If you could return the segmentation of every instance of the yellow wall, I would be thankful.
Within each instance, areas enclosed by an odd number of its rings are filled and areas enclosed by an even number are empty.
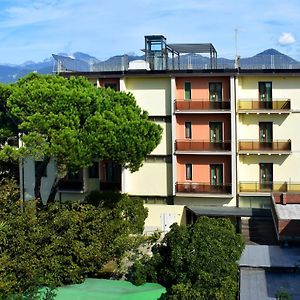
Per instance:
[[[153,232],[153,231],[157,230],[161,231],[163,230],[162,226],[161,221],[162,214],[166,214],[170,213],[175,215],[175,222],[180,225],[186,225],[186,211],[184,206],[182,205],[168,205],[150,204],[146,204],[144,205],[148,210],[148,216],[145,221],[144,229],[145,233]]]
[[[255,76],[251,77],[238,77],[237,82],[237,99],[254,99],[258,100],[258,81],[268,81],[272,82],[272,95],[274,100],[279,99],[291,99],[291,104],[292,112],[288,114],[266,113],[254,114],[250,114],[241,113],[237,115],[237,139],[246,140],[248,139],[259,140],[259,122],[273,122],[273,140],[291,140],[292,148],[292,153],[288,155],[279,155],[275,154],[269,155],[239,155],[237,163],[238,169],[238,181],[259,181],[259,163],[273,163],[273,181],[283,181],[300,182],[300,136],[299,131],[300,127],[300,114],[296,111],[300,109],[300,77],[292,77],[263,76],[257,77]]]
[[[171,115],[171,84],[169,78],[151,78],[147,77],[133,78],[125,78],[126,91],[130,92],[136,97],[137,103],[140,107],[148,112],[150,116],[162,116]]]
[[[126,170],[125,177],[125,192],[131,195],[142,196],[160,196],[164,197],[172,194],[172,164],[160,160],[156,162],[144,162],[144,164],[139,171],[132,173]]]
[[[162,138],[160,144],[152,151],[151,155],[171,155],[172,151],[172,147],[171,132],[171,123],[161,122],[163,121],[156,121],[155,119],[155,123],[159,124],[163,129]]]

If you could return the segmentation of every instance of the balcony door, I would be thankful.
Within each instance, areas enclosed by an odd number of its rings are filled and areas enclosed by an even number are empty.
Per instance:
[[[210,101],[213,102],[218,102],[222,101],[222,83],[209,83],[209,93]]]
[[[264,109],[271,109],[272,107],[272,82],[259,82],[259,108]]]
[[[272,122],[259,122],[259,138],[260,146],[261,150],[268,149],[272,149],[273,135],[273,126]]]
[[[210,141],[211,143],[215,143],[222,142],[223,140],[223,123],[221,122],[209,122],[210,132]]]
[[[273,164],[271,163],[261,163],[259,164],[260,170],[260,189],[263,190],[268,191],[272,191],[273,189]]]
[[[217,186],[222,187],[223,185],[223,164],[211,164],[210,167],[210,184],[213,186]]]

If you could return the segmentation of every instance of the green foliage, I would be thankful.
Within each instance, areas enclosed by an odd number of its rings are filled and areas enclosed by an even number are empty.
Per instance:
[[[23,203],[18,200],[18,191],[12,183],[1,183],[0,191],[0,295],[6,295],[12,293],[23,293],[30,287],[45,285],[50,286],[56,286],[64,284],[82,282],[86,276],[97,277],[101,272],[102,267],[110,261],[120,262],[128,251],[136,247],[140,242],[135,233],[142,231],[144,219],[147,214],[141,199],[132,199],[125,195],[120,195],[118,200],[110,208],[102,206],[96,207],[90,204],[70,203],[49,205],[46,210],[36,210],[35,202],[31,201]]]
[[[238,287],[237,285],[238,267],[237,262],[241,254],[244,247],[244,243],[240,235],[235,233],[235,228],[228,219],[218,219],[203,217],[198,219],[194,225],[186,227],[174,224],[161,243],[156,245],[152,248],[153,256],[140,262],[134,264],[129,274],[129,279],[135,284],[141,284],[147,281],[160,283],[166,287],[168,292],[163,299],[235,299]]]
[[[281,300],[292,300],[292,298],[289,292],[285,290],[282,288],[280,288],[276,293],[276,299]]]
[[[64,177],[68,170],[76,170],[80,168],[90,166],[95,159],[110,159],[133,171],[138,170],[144,159],[159,143],[161,138],[162,128],[149,120],[147,113],[138,107],[132,93],[117,92],[111,89],[97,89],[86,79],[82,77],[73,77],[69,79],[58,76],[40,75],[32,73],[10,86],[0,89],[0,99],[5,107],[5,113],[3,117],[13,120],[13,124],[18,124],[18,133],[22,135],[23,146],[19,150],[5,149],[0,150],[0,159],[11,156],[15,158],[30,156],[37,160],[52,158],[56,162],[58,170],[58,178]]]

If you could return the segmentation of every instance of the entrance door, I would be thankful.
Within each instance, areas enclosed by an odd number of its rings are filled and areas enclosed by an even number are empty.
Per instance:
[[[272,82],[259,82],[259,108],[266,109],[271,109],[272,107]]]
[[[272,149],[273,135],[273,126],[272,122],[259,122],[259,138],[260,146],[261,150],[270,149]]]
[[[211,164],[210,167],[210,182],[212,189],[212,191],[221,191],[223,187],[223,165],[221,164]]]
[[[260,189],[264,191],[272,191],[273,189],[273,164],[271,163],[261,163],[259,164],[260,168]]]

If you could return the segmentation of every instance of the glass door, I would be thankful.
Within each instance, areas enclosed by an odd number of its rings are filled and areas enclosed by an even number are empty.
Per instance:
[[[261,163],[259,164],[260,168],[260,189],[263,191],[272,191],[273,189],[273,164],[271,163]]]
[[[273,139],[273,126],[272,122],[259,122],[259,138],[260,146],[261,150],[270,149],[272,149]]]
[[[220,109],[222,104],[222,83],[209,83],[209,93],[210,105],[212,109]]]
[[[222,149],[223,141],[223,123],[221,122],[209,122],[210,132],[210,149],[213,150],[220,150]]]
[[[264,109],[271,109],[272,107],[272,82],[259,82],[259,108]]]
[[[212,190],[213,191],[221,191],[223,186],[223,164],[211,164],[210,167],[210,182]]]

